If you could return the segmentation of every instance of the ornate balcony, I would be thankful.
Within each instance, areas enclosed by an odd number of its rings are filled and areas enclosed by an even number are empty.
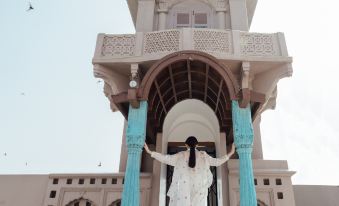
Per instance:
[[[128,109],[127,101],[130,77],[133,73],[139,72],[142,80],[143,77],[156,62],[164,57],[169,58],[174,56],[166,56],[172,53],[175,57],[178,54],[185,55],[196,51],[206,53],[216,58],[218,63],[232,73],[242,91],[248,89],[252,91],[253,102],[255,97],[259,97],[254,102],[259,102],[266,107],[259,111],[264,111],[265,108],[275,108],[276,86],[279,79],[293,75],[292,59],[288,54],[285,39],[283,33],[254,33],[235,30],[226,30],[187,28],[166,30],[151,32],[138,32],[135,34],[123,34],[117,35],[99,34],[97,40],[96,49],[93,60],[94,68],[94,77],[101,78],[105,81],[104,93],[110,100],[112,111],[120,110],[126,117]],[[137,98],[147,98],[141,94],[144,88],[140,88]],[[178,65],[185,71],[191,71],[186,65]],[[195,70],[205,66],[195,65]],[[251,99],[247,98],[244,104]],[[178,62],[170,62],[169,65]],[[218,95],[218,89],[214,92]],[[174,79],[176,82],[181,80]],[[244,92],[243,96],[247,96]]]
[[[170,53],[185,50],[196,50],[208,53],[222,60],[253,60],[268,61],[291,62],[291,58],[288,55],[284,35],[283,33],[254,33],[231,30],[197,29],[192,28],[182,28],[184,29],[167,30],[151,32],[138,32],[135,34],[123,34],[119,35],[99,34],[98,36],[95,54],[93,60],[94,64],[98,63],[131,62],[141,62],[159,59]]]

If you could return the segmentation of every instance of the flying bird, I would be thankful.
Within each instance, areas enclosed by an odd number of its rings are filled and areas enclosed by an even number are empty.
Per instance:
[[[30,1],[29,3],[29,8],[25,11],[30,11],[34,9],[34,8],[31,3]]]
[[[7,156],[7,153],[5,151],[4,156]]]
[[[101,167],[102,166],[101,161],[98,165],[98,167]]]
[[[23,92],[21,92],[21,95],[24,96],[26,94]]]

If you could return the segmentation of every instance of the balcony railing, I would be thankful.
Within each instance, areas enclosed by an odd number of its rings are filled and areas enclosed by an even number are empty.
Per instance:
[[[157,59],[174,52],[184,50],[196,50],[205,52],[213,55],[218,58],[235,57],[241,58],[250,56],[257,57],[288,57],[284,34],[282,33],[254,33],[231,30],[198,29],[190,28],[182,28],[184,29],[167,30],[151,32],[138,32],[134,34],[111,35],[107,34],[99,34],[98,37],[94,59],[118,60],[122,58],[131,58],[140,57],[148,59]]]

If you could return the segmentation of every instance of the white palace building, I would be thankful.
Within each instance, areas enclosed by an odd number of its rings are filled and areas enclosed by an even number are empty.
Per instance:
[[[185,139],[192,135],[197,137],[200,143],[198,148],[215,157],[225,155],[234,141],[238,152],[223,166],[216,168],[210,167],[213,174],[213,183],[208,192],[207,206],[339,206],[339,188],[334,186],[313,186],[293,185],[291,179],[295,172],[289,170],[287,160],[267,160],[263,159],[260,129],[261,115],[266,109],[274,109],[276,105],[277,87],[279,80],[292,75],[292,58],[288,54],[284,33],[253,33],[249,32],[256,5],[258,0],[127,0],[136,31],[134,34],[98,34],[96,47],[93,59],[94,75],[104,81],[104,94],[108,98],[112,112],[121,112],[125,118],[125,125],[121,148],[119,173],[105,174],[57,174],[35,175],[0,175],[0,206],[168,206],[166,194],[173,174],[173,168],[155,161],[143,152],[142,148],[145,141],[156,151],[165,154],[173,154],[183,149]]]

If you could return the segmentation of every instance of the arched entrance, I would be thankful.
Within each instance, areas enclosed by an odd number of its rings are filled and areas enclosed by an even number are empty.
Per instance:
[[[68,206],[96,206],[91,200],[83,198],[78,198],[80,199],[76,199],[72,201],[65,205]]]
[[[163,127],[165,117],[174,105],[186,99],[195,99],[200,100],[207,104],[215,113],[219,122],[220,131],[229,134],[232,126],[231,109],[231,100],[238,100],[239,87],[235,77],[227,66],[221,63],[215,58],[208,54],[202,52],[192,51],[182,51],[167,56],[155,63],[147,72],[142,81],[138,90],[138,97],[148,101],[148,132],[154,133],[161,132]],[[154,140],[150,140],[148,141],[157,142]]]
[[[253,180],[253,176],[251,156],[253,140],[253,130],[250,105],[247,102],[243,109],[239,105],[238,101],[239,86],[235,78],[230,69],[215,58],[205,53],[193,51],[183,51],[169,55],[158,61],[152,66],[142,78],[140,87],[136,89],[132,89],[128,91],[128,97],[130,102],[128,113],[128,123],[126,133],[126,142],[128,150],[127,169],[126,169],[122,203],[123,206],[134,205],[138,205],[140,198],[139,190],[140,184],[139,180],[141,151],[146,137],[146,141],[157,144],[156,134],[162,133],[165,118],[174,105],[187,99],[195,99],[203,101],[214,113],[218,120],[220,132],[225,133],[227,138],[222,146],[233,143],[232,134],[233,132],[239,158],[240,176],[240,193],[241,201],[245,205],[251,205],[256,204],[256,195]]]
[[[162,142],[161,142],[163,150],[161,152],[166,154],[173,154],[187,149],[182,146],[187,137],[192,135],[196,137],[200,143],[198,149],[205,151],[213,157],[220,156],[225,153],[225,145],[220,143],[219,123],[214,111],[205,103],[199,100],[193,99],[187,99],[176,104],[168,113],[165,119],[163,129]],[[222,205],[222,179],[221,168],[211,167],[211,171],[213,175],[213,183],[208,192],[208,206],[213,206]],[[161,176],[160,180],[155,180],[160,182],[159,205],[164,205],[166,199],[166,206],[169,200],[165,192],[167,192],[171,183],[174,167],[163,165],[162,163],[160,172]],[[225,143],[225,140],[221,142]]]
[[[110,204],[109,206],[121,206],[121,199],[119,199],[115,201]]]
[[[220,156],[221,148],[226,155],[226,143],[230,143],[234,140],[230,138],[223,140],[224,144],[220,144],[220,133],[224,133],[226,137],[229,137],[232,129],[231,104],[231,100],[238,100],[239,87],[235,78],[229,68],[210,55],[201,52],[193,51],[185,51],[172,54],[165,57],[154,64],[147,72],[142,80],[138,93],[138,97],[148,102],[147,123],[147,132],[155,134],[159,133],[163,134],[162,142],[157,142],[157,139],[151,137],[157,135],[147,135],[147,141],[158,144],[162,144],[162,153],[168,153],[167,149],[176,150],[175,147],[169,147],[168,143],[176,143],[181,146],[189,134],[197,136],[200,142],[212,143],[212,148],[208,148],[212,156]],[[222,182],[220,173],[220,169],[213,168],[215,176],[215,184],[211,191],[216,195],[211,198],[209,205],[213,206],[218,205],[223,205],[222,200]],[[161,168],[160,192],[161,190],[159,205],[163,205],[165,198],[167,171],[166,166],[162,165]],[[186,105],[177,111],[173,112],[178,105]],[[188,132],[186,128],[191,128],[195,131]]]

